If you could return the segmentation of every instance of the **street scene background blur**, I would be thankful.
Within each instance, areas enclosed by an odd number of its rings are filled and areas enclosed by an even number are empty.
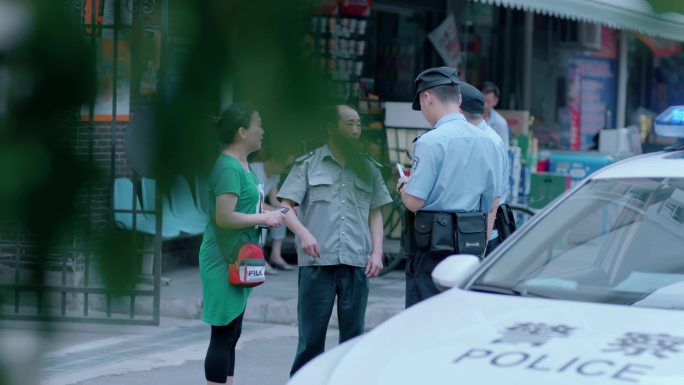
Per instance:
[[[410,169],[413,137],[431,128],[418,112],[411,110],[415,76],[425,68],[446,65],[457,68],[462,79],[478,87],[487,80],[499,86],[497,110],[508,122],[511,202],[524,209],[538,210],[593,171],[626,157],[662,149],[673,141],[652,134],[653,118],[671,105],[684,105],[684,3],[676,0],[586,0],[537,2],[521,0],[302,0],[298,1],[70,0],[0,0],[0,329],[9,336],[15,328],[37,330],[38,340],[50,337],[54,323],[157,328],[165,317],[197,319],[201,310],[196,258],[207,215],[206,176],[219,150],[212,122],[223,108],[235,101],[248,101],[260,109],[266,134],[262,155],[290,162],[325,141],[322,110],[331,103],[346,103],[358,110],[363,122],[362,142],[366,152],[383,165],[383,179],[392,188],[397,176],[395,162]],[[385,280],[373,285],[369,306],[370,328],[402,309],[402,284],[391,271],[403,264],[399,242],[402,206],[395,195],[395,203],[385,207]],[[263,294],[246,319],[256,324],[294,324],[295,295],[276,296],[268,290],[296,290],[296,273],[280,272],[279,285],[259,287]],[[39,383],[41,374],[18,375],[11,348],[0,351],[0,384]],[[51,344],[26,350],[27,361],[37,360]],[[289,262],[295,261],[290,234],[283,251]]]

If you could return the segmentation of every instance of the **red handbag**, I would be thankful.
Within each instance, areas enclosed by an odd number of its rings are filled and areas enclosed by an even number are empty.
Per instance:
[[[229,283],[236,286],[251,287],[259,285],[265,282],[265,260],[263,251],[261,247],[254,243],[247,243],[241,246],[237,253],[237,258],[231,263],[229,263]]]

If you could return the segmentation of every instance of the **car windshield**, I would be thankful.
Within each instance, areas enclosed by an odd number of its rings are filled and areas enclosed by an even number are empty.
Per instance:
[[[684,178],[652,179],[640,178],[596,180],[587,183],[538,221],[520,230],[524,234],[480,276],[469,289],[487,290],[550,298],[651,307],[684,309]]]

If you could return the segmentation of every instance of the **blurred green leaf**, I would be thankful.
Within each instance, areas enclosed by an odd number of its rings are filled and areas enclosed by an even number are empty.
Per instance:
[[[135,284],[141,271],[142,255],[136,245],[136,237],[134,233],[130,232],[107,232],[100,237],[97,241],[96,255],[97,261],[98,271],[102,279],[110,294],[115,295],[123,295],[125,291],[131,289]]]
[[[6,221],[21,222],[21,213],[25,213],[29,204],[26,192],[34,190],[46,182],[52,168],[49,151],[42,144],[35,141],[25,141],[9,145],[5,143],[0,149],[0,217]]]
[[[219,101],[226,85],[230,85],[234,91],[234,100],[252,103],[262,114],[268,143],[273,143],[270,153],[286,152],[298,154],[303,140],[322,137],[325,130],[319,123],[321,107],[327,103],[326,82],[317,67],[318,61],[305,56],[302,48],[304,39],[303,22],[304,14],[300,2],[210,0],[205,2],[181,1],[184,17],[179,22],[192,41],[186,62],[180,64],[182,71],[177,92],[162,99],[157,109],[158,158],[156,170],[163,185],[175,173],[190,174],[209,169],[218,153],[217,138],[210,119],[220,113]]]
[[[680,0],[647,0],[651,5],[655,11],[660,13],[667,12],[672,12],[679,13],[684,15],[684,2]]]

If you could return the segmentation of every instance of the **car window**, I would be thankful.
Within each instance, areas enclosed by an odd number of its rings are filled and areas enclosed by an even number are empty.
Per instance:
[[[680,179],[643,179],[628,179],[595,180],[588,183],[546,214],[536,223],[521,229],[522,236],[477,279],[474,286],[485,285],[510,288],[520,294],[564,299],[643,306],[652,306],[684,309],[684,181]]]

